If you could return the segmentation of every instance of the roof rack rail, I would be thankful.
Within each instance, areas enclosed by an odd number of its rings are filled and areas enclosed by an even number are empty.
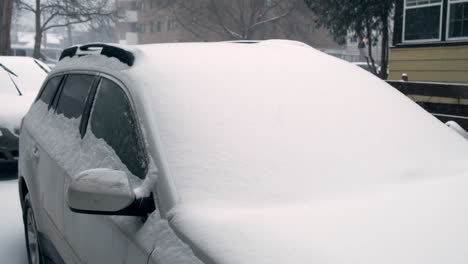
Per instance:
[[[60,57],[59,61],[67,57],[71,58],[75,56],[79,57],[94,54],[100,54],[112,58],[116,58],[123,63],[127,64],[129,66],[133,66],[135,58],[132,52],[126,50],[115,46],[104,44],[94,43],[96,44],[88,44],[80,46],[75,46],[65,49],[62,53]]]
[[[227,43],[242,44],[257,44],[261,42],[262,41],[256,40],[233,40],[229,41],[223,41]]]

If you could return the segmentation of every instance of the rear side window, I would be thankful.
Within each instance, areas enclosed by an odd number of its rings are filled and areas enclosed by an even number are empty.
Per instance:
[[[92,111],[90,125],[92,133],[98,138],[105,140],[108,145],[114,150],[122,162],[124,163],[131,173],[140,178],[144,178],[147,170],[147,163],[143,146],[138,132],[137,123],[127,96],[119,86],[112,82],[106,79],[102,79],[101,85],[98,89],[94,106]]]
[[[57,114],[62,114],[68,118],[79,118],[83,113],[85,106],[87,97],[91,88],[91,86],[95,77],[94,75],[76,74],[72,74],[67,77],[61,93],[60,98],[57,105]]]
[[[58,77],[54,77],[49,80],[46,85],[42,91],[41,95],[40,95],[39,99],[48,105],[50,105],[52,102],[55,94],[60,84],[62,77],[63,76],[56,76]]]

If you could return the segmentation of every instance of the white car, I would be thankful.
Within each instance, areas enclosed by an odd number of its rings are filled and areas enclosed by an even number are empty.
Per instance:
[[[19,130],[21,119],[26,113],[37,95],[38,92],[50,69],[43,63],[32,58],[24,57],[20,57],[0,56],[0,170],[13,170],[17,167],[18,151],[18,144]]]
[[[72,47],[64,51],[61,60],[48,77],[36,101],[25,118],[20,136],[19,184],[30,263],[98,263],[167,264],[171,263],[262,264],[356,263],[363,264],[468,264],[468,142],[385,82],[345,61],[332,57],[301,43],[285,41],[160,44],[125,47],[96,44]]]

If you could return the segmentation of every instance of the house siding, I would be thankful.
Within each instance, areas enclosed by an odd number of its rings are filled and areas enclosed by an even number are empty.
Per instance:
[[[468,83],[468,45],[466,46],[456,46],[428,47],[392,48],[390,51],[390,71],[389,80],[400,80],[403,73],[408,74],[409,80],[412,81],[437,82],[456,83]]]

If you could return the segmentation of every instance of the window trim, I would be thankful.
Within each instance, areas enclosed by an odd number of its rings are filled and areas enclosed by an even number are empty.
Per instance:
[[[100,84],[102,79],[100,75],[98,75],[100,74],[96,75],[91,85],[91,87],[89,92],[86,98],[85,104],[79,126],[79,130],[81,138],[82,140],[86,134],[86,130],[88,125],[91,112],[94,102],[96,94],[97,88],[98,88]]]
[[[55,96],[60,88],[62,84],[64,78],[64,74],[62,73],[58,73],[56,74],[50,75],[43,83],[34,101],[35,102],[39,101],[47,85],[53,78],[59,77],[61,78],[57,89],[55,93],[54,92],[54,97],[52,100],[51,104],[53,103]]]
[[[112,82],[118,86],[124,93],[130,105],[130,109],[133,117],[135,119],[138,141],[141,146],[140,146],[143,151],[143,155],[147,164],[142,180],[144,180],[148,174],[150,165],[149,152],[145,143],[146,141],[140,122],[140,118],[136,109],[134,100],[124,83],[112,76],[104,73],[96,73],[97,77],[97,81],[92,85],[94,85],[91,89],[90,93],[87,98],[85,110],[89,103],[89,112],[86,118],[86,123],[83,127],[85,132],[82,136],[83,139],[91,128],[89,126],[92,116],[92,112],[97,98],[96,95],[103,78]],[[81,130],[81,125],[84,121],[83,117],[80,122],[80,128]]]
[[[407,7],[407,0],[404,0],[403,7],[403,16],[402,43],[427,43],[438,42],[442,40],[443,17],[444,3],[444,1],[442,0],[438,3],[434,3],[426,4],[411,6]],[[433,6],[440,6],[440,11],[439,32],[439,38],[429,39],[407,40],[405,39],[406,35],[406,11],[409,9],[414,9],[427,7],[431,7]]]
[[[458,41],[464,41],[468,40],[468,36],[464,37],[449,37],[450,21],[450,15],[451,5],[461,3],[468,3],[468,0],[448,0],[447,16],[446,25],[446,40],[455,42]]]
[[[65,82],[67,76],[63,73],[58,73],[51,75],[43,84],[43,85],[38,94],[34,102],[35,103],[39,100],[42,95],[43,91],[44,93],[45,88],[51,79],[58,77],[60,78],[60,81],[56,90],[52,98],[52,101],[48,104],[47,109],[50,111],[51,108],[53,108],[55,114],[55,107],[56,109],[55,102],[57,97],[62,88],[62,87]]]

